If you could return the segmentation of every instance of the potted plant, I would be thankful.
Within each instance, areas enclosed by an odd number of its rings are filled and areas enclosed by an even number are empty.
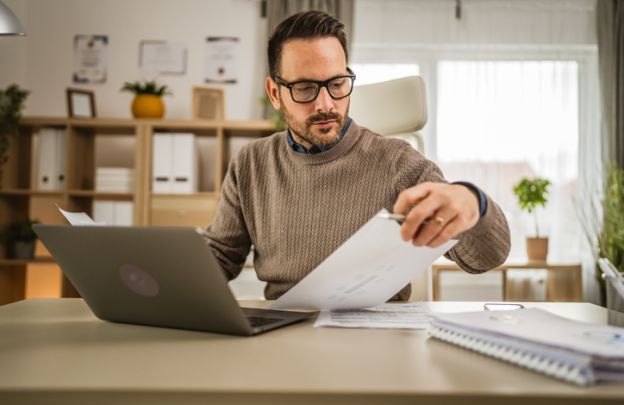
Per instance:
[[[134,82],[125,82],[121,90],[133,93],[135,96],[131,107],[134,118],[162,118],[165,112],[165,108],[162,96],[167,94],[171,94],[167,89],[167,85],[160,85],[155,82],[157,81],[138,81]]]
[[[520,208],[534,215],[535,225],[535,237],[527,237],[526,242],[528,259],[531,261],[545,261],[548,253],[548,237],[540,237],[539,226],[536,209],[539,206],[545,207],[548,200],[548,188],[551,184],[549,180],[542,178],[522,178],[513,188],[514,193],[517,197]]]
[[[21,117],[21,112],[29,92],[20,88],[16,83],[8,86],[5,90],[0,90],[0,189],[2,185],[2,169],[4,165],[8,160],[9,138],[11,135],[18,134]]]
[[[39,221],[25,220],[15,220],[7,226],[3,236],[3,239],[12,254],[12,258],[16,259],[25,260],[34,258],[35,244],[37,237],[32,228],[32,226]]]

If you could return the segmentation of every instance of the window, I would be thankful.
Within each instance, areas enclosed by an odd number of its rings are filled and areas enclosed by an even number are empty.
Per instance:
[[[534,235],[533,219],[519,210],[511,186],[524,176],[548,178],[552,182],[549,204],[544,212],[538,211],[542,228],[558,246],[550,246],[555,258],[565,259],[576,254],[578,227],[573,203],[578,163],[578,64],[574,61],[455,61],[443,60],[438,63],[437,76],[437,160],[448,179],[473,181],[490,194],[508,215],[515,249],[511,255],[522,256],[523,234]]]

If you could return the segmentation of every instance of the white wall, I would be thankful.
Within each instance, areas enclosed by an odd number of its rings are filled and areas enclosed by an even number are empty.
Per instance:
[[[25,111],[26,115],[64,116],[66,112],[65,88],[71,86],[95,90],[98,117],[130,117],[131,94],[119,91],[124,82],[143,79],[138,64],[139,41],[144,40],[166,40],[185,43],[188,53],[186,74],[181,76],[162,76],[157,79],[170,87],[174,95],[165,97],[166,118],[191,118],[191,89],[193,85],[205,85],[203,75],[205,52],[205,38],[209,36],[234,36],[240,38],[239,81],[233,85],[216,85],[224,88],[226,93],[226,119],[260,119],[262,109],[259,101],[263,94],[263,86],[266,45],[266,20],[260,18],[260,3],[254,0],[2,0],[15,12],[27,31],[27,37],[0,37],[0,88],[14,82],[31,91]],[[75,34],[103,34],[109,36],[107,82],[103,84],[72,85],[73,39]]]

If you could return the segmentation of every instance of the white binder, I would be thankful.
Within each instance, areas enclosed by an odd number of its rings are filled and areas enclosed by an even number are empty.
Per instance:
[[[93,204],[93,218],[95,222],[115,226],[133,226],[133,203],[129,201],[112,201],[96,200]]]
[[[62,191],[65,187],[65,130],[61,129],[56,129],[55,135],[56,151],[55,174],[57,178],[57,189]]]
[[[114,223],[114,201],[105,201],[97,200],[93,202],[93,220],[96,222],[111,225]]]
[[[593,384],[599,381],[624,381],[624,328],[573,321],[536,308],[507,311],[487,311],[441,314],[432,315],[430,334],[434,337],[485,355],[523,367],[574,384],[584,386]]]
[[[119,226],[133,226],[133,203],[129,201],[116,201],[114,207],[114,220],[113,224]]]
[[[155,133],[153,141],[152,191],[156,193],[193,193],[197,191],[198,177],[198,153],[194,134],[188,133]]]
[[[43,191],[58,191],[63,189],[65,182],[65,141],[64,143],[65,134],[64,130],[52,128],[42,128],[39,132],[39,138],[37,164],[37,189]]]
[[[172,175],[173,179],[171,192],[176,193],[193,193],[197,191],[197,179],[198,175],[197,168],[197,150],[195,142],[195,137],[193,134],[179,133],[172,136],[173,140],[172,157]]]
[[[172,135],[168,133],[155,133],[153,138],[152,181],[152,191],[156,193],[168,193],[172,192],[173,181],[172,176],[173,173],[172,168],[173,164],[172,157],[173,142]]]

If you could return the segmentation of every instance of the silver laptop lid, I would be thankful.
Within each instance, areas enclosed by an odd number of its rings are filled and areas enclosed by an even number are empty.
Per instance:
[[[252,333],[252,329],[228,286],[227,281],[210,249],[202,237],[192,228],[120,227],[51,225],[35,225],[33,228],[69,279],[97,317],[111,321],[248,335]]]

